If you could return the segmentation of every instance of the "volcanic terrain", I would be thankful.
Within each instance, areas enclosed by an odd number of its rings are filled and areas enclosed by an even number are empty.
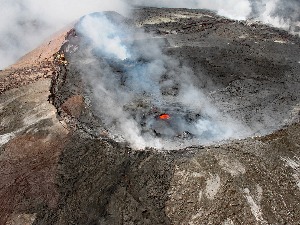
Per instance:
[[[14,65],[0,72],[0,200],[0,224],[108,224],[300,224],[300,39],[284,31],[255,22],[230,20],[205,10],[145,8],[137,8],[128,19],[114,12],[96,13],[81,19],[72,27],[60,32]],[[90,31],[101,33],[102,37],[120,44],[114,53],[115,45],[94,44]],[[87,30],[87,24],[99,20],[108,26]]]

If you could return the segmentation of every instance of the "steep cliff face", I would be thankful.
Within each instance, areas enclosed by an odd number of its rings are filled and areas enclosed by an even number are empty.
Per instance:
[[[147,34],[136,35],[134,42],[123,38],[134,46],[143,46],[158,41],[163,60],[167,58],[166,75],[158,84],[166,82],[172,74],[176,85],[166,86],[159,89],[163,97],[169,99],[179,96],[181,84],[176,75],[182,83],[186,82],[179,73],[168,73],[169,65],[174,65],[193,74],[192,82],[221,113],[214,115],[225,115],[243,123],[243,127],[250,130],[243,139],[234,139],[239,134],[232,134],[227,141],[186,145],[182,148],[164,150],[157,148],[136,149],[132,147],[131,140],[118,138],[101,112],[105,106],[94,97],[95,93],[101,97],[101,89],[93,89],[93,83],[86,79],[88,71],[82,69],[87,65],[95,72],[94,66],[109,65],[109,73],[120,77],[121,87],[128,87],[126,73],[143,61],[151,62],[151,56],[132,62],[120,63],[98,55],[90,59],[82,34],[76,26],[52,41],[53,51],[46,46],[40,48],[43,55],[31,53],[31,58],[39,61],[29,65],[26,57],[14,67],[1,72],[0,79],[5,81],[0,98],[1,125],[0,130],[0,173],[2,178],[0,193],[0,224],[298,224],[300,220],[300,147],[299,104],[300,40],[288,33],[264,25],[233,21],[202,10],[142,8],[134,11],[132,18],[126,19],[114,13],[105,13],[106,17],[118,24],[123,24],[129,29],[143,28]],[[139,119],[139,110],[150,117],[155,117],[159,110],[149,112],[149,101],[138,102],[127,106],[125,113]],[[27,75],[19,75],[21,82],[14,75],[35,66],[37,70],[31,70],[28,76],[35,78],[27,81]],[[154,128],[156,132],[150,133],[157,138],[163,136],[165,131]],[[174,137],[169,135],[171,142],[175,142],[184,135]],[[43,76],[39,76],[39,70],[47,71]],[[188,110],[191,122],[194,115]],[[46,51],[51,52],[44,57]]]

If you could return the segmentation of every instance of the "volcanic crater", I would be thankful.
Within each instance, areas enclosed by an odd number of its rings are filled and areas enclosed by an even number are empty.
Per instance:
[[[155,9],[149,17],[144,17],[144,9],[136,9],[134,19],[123,17],[115,12],[95,13],[87,19],[109,23],[110,29],[99,30],[102,25],[93,25],[95,30],[111,40],[118,42],[117,51],[127,51],[128,57],[119,56],[120,52],[107,52],[104,47],[87,34],[82,30],[86,17],[82,18],[68,34],[65,43],[55,57],[60,67],[59,71],[52,79],[51,95],[50,99],[58,110],[59,115],[73,128],[83,130],[88,134],[96,138],[112,139],[119,142],[126,142],[137,148],[150,147],[165,149],[176,149],[194,145],[204,145],[236,139],[269,134],[299,119],[299,103],[300,91],[299,76],[300,66],[298,57],[299,47],[299,39],[283,31],[260,24],[235,21],[219,17],[208,11],[202,10],[185,10],[186,17],[176,17],[182,13],[181,9],[173,9],[180,14],[169,13],[168,9]],[[158,16],[171,19],[167,22],[157,21]]]

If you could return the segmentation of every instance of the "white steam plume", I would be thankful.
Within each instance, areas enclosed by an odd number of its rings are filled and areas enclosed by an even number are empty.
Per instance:
[[[252,14],[251,16],[255,19],[278,28],[281,28],[290,32],[293,34],[297,34],[300,35],[300,1],[296,0],[251,0],[252,8]]]
[[[186,1],[178,0],[154,0],[150,1],[144,0],[127,0],[131,5],[144,6],[175,8],[186,8],[207,9],[216,11],[219,15],[227,17],[231,19],[239,20],[243,20],[247,19],[251,17],[264,23],[271,25],[275,27],[284,29],[294,34],[300,34],[300,0],[209,0],[184,0]]]
[[[36,47],[52,34],[80,17],[92,12],[112,10],[124,15],[128,12],[130,7],[137,5],[142,6],[171,7],[194,8],[203,8],[217,11],[220,15],[228,17],[232,19],[245,19],[255,11],[255,18],[265,23],[288,30],[294,33],[299,33],[300,29],[299,15],[300,9],[300,2],[297,0],[203,0],[154,0],[150,1],[142,0],[88,0],[84,1],[66,0],[41,1],[35,0],[0,0],[0,69],[3,69],[16,61],[26,53]]]
[[[36,47],[52,34],[72,22],[84,15],[92,12],[106,10],[113,10],[125,14],[128,9],[126,4],[121,0],[111,0],[107,1],[93,0],[78,1],[70,0],[54,0],[50,1],[30,0],[0,0],[0,69],[3,69],[13,63],[26,53]]]
[[[230,118],[226,115],[220,113],[198,87],[200,80],[194,75],[192,70],[183,65],[176,59],[163,53],[164,41],[156,38],[149,37],[140,30],[136,30],[123,23],[114,23],[112,17],[119,17],[115,14],[95,13],[82,18],[76,26],[76,30],[81,38],[79,50],[72,57],[70,66],[74,69],[80,71],[90,90],[93,106],[111,135],[114,139],[128,142],[134,148],[154,147],[158,148],[173,149],[195,144],[205,144],[217,141],[245,136],[249,134],[246,128]],[[162,113],[169,113],[172,118],[166,122],[156,118]],[[194,136],[187,138],[177,138],[178,136],[187,135],[187,131]],[[104,45],[112,45],[114,48],[105,48]],[[186,118],[188,115],[192,117],[197,114],[194,118]]]

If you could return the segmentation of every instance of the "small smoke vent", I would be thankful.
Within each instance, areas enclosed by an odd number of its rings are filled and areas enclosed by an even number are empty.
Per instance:
[[[163,108],[149,107],[151,111],[145,111],[137,113],[137,109],[131,111],[132,117],[138,122],[141,127],[141,132],[143,135],[147,134],[156,137],[173,140],[182,138],[183,139],[190,139],[197,136],[196,134],[198,133],[195,126],[200,119],[202,119],[200,113],[196,113],[189,111],[183,111],[183,107],[176,106],[176,108],[170,104],[169,108]],[[140,114],[141,116],[136,115]]]

